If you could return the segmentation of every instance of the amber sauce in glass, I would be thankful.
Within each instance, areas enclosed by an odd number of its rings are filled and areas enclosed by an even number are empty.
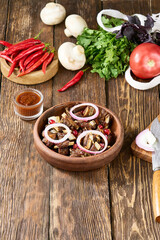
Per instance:
[[[14,103],[14,107],[16,114],[18,114],[21,118],[32,119],[32,116],[34,120],[34,117],[38,115],[36,114],[41,114],[41,113],[43,110],[43,96],[38,90],[30,89],[22,91],[16,94]]]
[[[16,99],[16,101],[20,104],[24,105],[25,106],[29,106],[37,104],[40,100],[40,96],[37,94],[33,92],[24,92],[20,94],[19,94]]]

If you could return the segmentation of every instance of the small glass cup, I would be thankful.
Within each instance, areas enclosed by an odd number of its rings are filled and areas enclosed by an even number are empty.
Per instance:
[[[42,114],[43,110],[43,96],[41,92],[35,89],[29,88],[18,91],[15,95],[14,94],[13,101],[15,114],[19,116],[21,119],[26,120],[32,120],[37,118]],[[34,101],[36,98],[36,103],[34,103]],[[23,100],[20,100],[21,99]]]

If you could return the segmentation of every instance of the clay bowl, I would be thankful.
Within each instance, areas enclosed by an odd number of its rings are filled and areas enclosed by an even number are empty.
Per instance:
[[[42,114],[36,122],[35,124],[33,133],[35,146],[40,155],[50,164],[55,167],[58,168],[71,171],[86,171],[96,169],[101,167],[109,163],[116,158],[116,157],[120,151],[123,143],[124,135],[124,131],[122,126],[119,120],[115,114],[110,110],[104,107],[100,106],[96,104],[99,108],[102,108],[106,110],[113,117],[113,121],[111,129],[111,131],[115,134],[116,140],[114,144],[111,148],[106,151],[105,151],[100,154],[87,157],[71,157],[62,155],[55,152],[47,147],[41,140],[41,134],[44,129],[44,128],[47,123],[48,117],[52,116],[53,115],[61,115],[64,111],[65,107],[70,107],[79,103],[83,103],[81,101],[77,101],[73,102],[68,102],[53,106]]]
[[[34,71],[26,75],[19,77],[17,77],[18,72],[18,68],[14,70],[14,71],[10,77],[7,77],[9,72],[10,66],[6,60],[2,58],[0,58],[0,62],[1,70],[2,74],[8,79],[16,83],[26,85],[33,85],[37,84],[42,83],[50,79],[57,73],[58,69],[58,58],[56,53],[54,59],[50,64],[49,64],[46,70],[46,71],[45,75],[42,70],[40,70]]]

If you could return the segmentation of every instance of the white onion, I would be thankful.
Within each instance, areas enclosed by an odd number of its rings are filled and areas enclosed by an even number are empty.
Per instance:
[[[156,139],[149,129],[146,129],[140,133],[139,134],[136,138],[136,140],[135,141],[138,147],[144,149],[144,150],[154,152],[155,150],[153,146],[156,144]]]
[[[141,90],[145,90],[150,89],[158,85],[159,83],[160,85],[160,75],[159,75],[155,77],[149,82],[141,82],[134,80],[132,76],[131,75],[131,69],[130,67],[126,70],[125,74],[125,78],[126,80],[133,88]]]
[[[111,9],[105,9],[101,11],[100,11],[97,16],[97,21],[98,25],[106,31],[111,32],[118,31],[120,30],[122,25],[110,28],[105,27],[102,22],[102,15],[105,15],[120,19],[122,19],[126,21],[128,21],[128,19],[127,15],[124,14],[117,10]],[[151,31],[152,32],[153,32],[160,29],[160,13],[156,13],[158,14],[152,14],[151,16],[155,22],[154,21],[154,25]],[[147,17],[141,14],[133,14],[133,16],[137,16],[139,19],[142,26],[144,26],[145,22],[147,18]]]
[[[71,131],[65,124],[59,123],[54,123],[49,125],[45,128],[44,133],[44,135],[46,139],[50,142],[54,143],[58,144],[56,143],[60,143],[64,142],[68,137],[69,139],[70,133],[71,135]],[[51,129],[56,127],[62,127],[66,129],[67,133],[64,137],[58,140],[55,140],[50,137],[49,138],[48,131]]]
[[[99,111],[98,107],[94,104],[90,103],[84,103],[76,105],[70,109],[70,114],[72,117],[73,118],[77,120],[84,121],[89,121],[94,119],[98,116],[99,112]],[[81,107],[82,106],[92,106],[95,110],[95,114],[93,116],[87,117],[80,117],[74,114],[73,111],[77,108]]]
[[[104,149],[106,149],[108,145],[108,141],[106,137],[102,132],[95,130],[89,130],[82,132],[78,137],[76,142],[78,147],[80,147],[78,148],[85,152],[93,154],[98,154],[104,151],[106,150]],[[99,151],[92,151],[88,150],[82,146],[80,142],[82,141],[80,140],[88,134],[93,134],[101,136],[103,139],[105,144],[103,149]]]

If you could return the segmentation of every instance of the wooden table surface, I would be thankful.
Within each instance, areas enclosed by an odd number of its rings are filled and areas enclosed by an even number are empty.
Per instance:
[[[1,146],[0,157],[0,240],[51,240],[55,239],[70,240],[117,240],[140,239],[151,240],[160,239],[160,225],[154,222],[152,203],[152,165],[132,156],[130,146],[136,135],[148,125],[160,112],[159,94],[158,87],[147,91],[139,91],[134,89],[127,84],[123,76],[107,82],[96,74],[86,73],[81,81],[75,86],[62,93],[56,91],[76,74],[66,70],[60,66],[58,74],[53,79],[42,84],[31,86],[41,91],[44,96],[44,105],[45,109],[64,101],[79,100],[92,101],[106,106],[117,114],[121,120],[125,131],[125,138],[123,147],[118,157],[109,165],[97,170],[88,172],[67,172],[53,168],[41,158],[34,147],[33,138],[33,129],[35,121],[28,122],[20,120],[14,113],[12,99],[16,91],[27,87],[12,82],[1,76],[0,142]],[[40,11],[49,0],[0,0],[0,39],[13,43],[34,36],[43,28],[44,32],[41,36],[41,40],[52,43],[57,48],[65,41],[75,42],[75,39],[70,39],[64,36],[64,22],[56,27],[47,26],[42,23],[39,16]],[[63,4],[67,11],[67,15],[75,13],[85,18],[90,28],[97,29],[96,16],[100,9],[113,8],[129,15],[136,13],[148,14],[160,12],[159,0],[80,0],[60,0],[57,2]]]

